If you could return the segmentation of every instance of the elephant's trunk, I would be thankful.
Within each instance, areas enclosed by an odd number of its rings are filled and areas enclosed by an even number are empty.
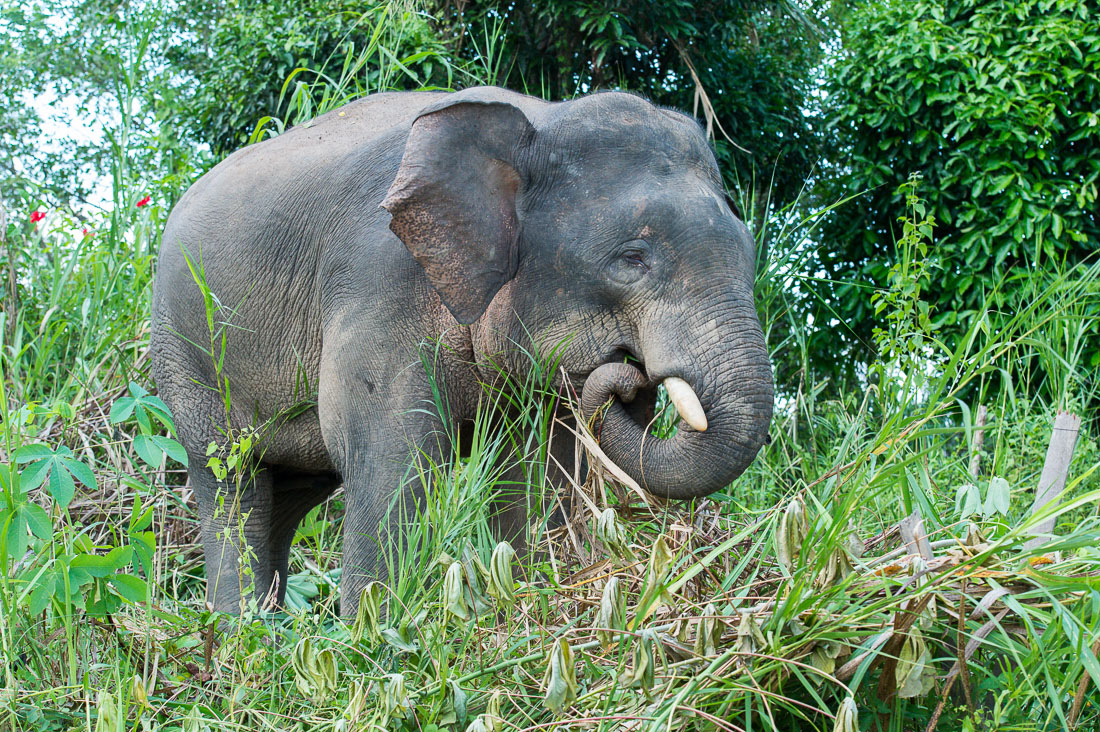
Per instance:
[[[604,453],[651,494],[680,500],[709,494],[730,484],[752,462],[767,436],[773,405],[773,380],[758,324],[748,341],[722,354],[722,359],[703,377],[694,368],[696,385],[674,376],[663,380],[684,420],[674,437],[660,440],[630,414],[645,410],[626,409],[622,403],[632,401],[640,388],[655,387],[636,366],[624,363],[607,363],[594,370],[583,385],[581,404],[584,416],[589,420],[601,406],[611,401],[603,415],[599,438]]]

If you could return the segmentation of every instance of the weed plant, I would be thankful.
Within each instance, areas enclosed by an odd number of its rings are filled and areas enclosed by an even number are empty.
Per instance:
[[[822,384],[809,367],[807,330],[789,304],[793,291],[814,292],[806,254],[818,216],[778,211],[754,232],[768,241],[756,292],[774,360],[785,365],[769,444],[746,473],[727,489],[690,505],[659,502],[619,484],[595,452],[559,495],[549,489],[546,438],[571,428],[558,418],[572,402],[557,380],[557,352],[528,354],[529,374],[486,384],[467,454],[409,460],[426,500],[411,509],[404,542],[390,546],[386,575],[364,590],[357,618],[337,617],[342,494],[309,514],[294,540],[286,606],[275,613],[254,606],[231,618],[207,611],[196,518],[170,416],[148,379],[147,319],[152,263],[166,209],[145,204],[126,165],[126,119],[122,119],[112,211],[90,224],[58,209],[32,223],[39,203],[31,186],[7,202],[2,258],[5,285],[0,347],[0,730],[501,730],[505,729],[682,730],[1095,730],[1100,723],[1100,456],[1092,414],[1085,417],[1066,489],[1057,504],[1033,513],[1031,505],[1056,410],[1084,410],[1098,386],[1079,361],[1082,344],[1095,337],[1100,265],[1037,274],[1032,283],[1002,282],[1019,296],[1015,310],[973,312],[958,343],[941,343],[922,295],[935,283],[934,234],[912,182],[890,286],[879,294],[878,361],[852,385]],[[535,517],[529,551],[517,553],[491,533],[492,496],[504,488],[525,497]],[[323,90],[311,113],[373,87],[348,85],[369,61],[401,74],[402,58],[379,39]],[[898,521],[919,511],[929,543],[923,556],[899,539]],[[401,17],[367,17],[372,39],[399,38]],[[1024,548],[1034,528],[1046,515],[1057,518],[1053,538],[1042,547]],[[491,52],[483,67],[462,74],[495,74]],[[664,437],[675,425],[668,416],[654,428]],[[561,508],[567,520],[559,527],[546,519]],[[975,422],[979,405],[989,412],[983,428]],[[439,412],[443,394],[421,408]]]

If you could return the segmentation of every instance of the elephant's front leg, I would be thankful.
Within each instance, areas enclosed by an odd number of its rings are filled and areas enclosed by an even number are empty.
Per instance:
[[[343,567],[340,586],[341,614],[352,617],[357,611],[360,594],[370,581],[389,581],[391,566],[395,579],[404,571],[418,571],[419,566],[408,567],[408,557],[416,552],[419,542],[425,539],[414,525],[424,508],[424,490],[431,478],[427,465],[430,460],[438,464],[447,455],[448,447],[438,438],[440,433],[429,428],[416,440],[385,440],[372,442],[355,451],[344,474],[345,510],[343,525]]]
[[[381,372],[398,374],[388,381],[375,373],[320,384],[319,403],[322,430],[327,448],[343,479],[345,508],[343,524],[343,569],[341,579],[341,614],[355,615],[361,590],[372,580],[387,581],[389,564],[408,556],[409,547],[415,547],[416,536],[411,537],[406,530],[423,506],[424,489],[429,479],[422,477],[428,463],[438,464],[450,457],[451,443],[433,398],[432,381],[420,363]],[[380,385],[372,395],[343,388],[349,381],[362,384],[368,381]]]

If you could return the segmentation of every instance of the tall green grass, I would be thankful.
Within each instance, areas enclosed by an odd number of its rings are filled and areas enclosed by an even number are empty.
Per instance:
[[[1079,358],[1083,341],[1095,337],[1100,265],[1039,273],[1032,283],[1007,282],[988,301],[1011,304],[970,315],[966,338],[943,345],[913,294],[934,286],[934,239],[920,229],[919,187],[901,215],[914,225],[886,291],[877,360],[851,384],[824,384],[808,366],[806,329],[791,298],[816,286],[808,252],[818,214],[777,211],[754,233],[768,242],[756,292],[773,359],[786,365],[769,445],[730,489],[691,505],[645,501],[599,474],[572,487],[566,525],[549,524],[547,435],[566,429],[555,420],[557,353],[528,354],[529,373],[486,384],[468,453],[412,463],[426,498],[412,513],[406,542],[392,546],[385,578],[368,588],[354,623],[336,617],[342,500],[339,494],[308,517],[295,539],[286,610],[227,618],[207,611],[195,516],[167,414],[147,377],[148,292],[165,206],[136,204],[147,192],[125,161],[134,139],[121,120],[111,211],[90,223],[55,209],[34,227],[29,212],[42,208],[31,186],[9,199],[2,264],[6,283],[0,346],[0,665],[0,730],[487,729],[832,730],[853,711],[859,730],[924,730],[937,712],[940,730],[1092,729],[1099,723],[1100,638],[1100,451],[1088,413],[1050,545],[1034,551],[1022,546],[1037,518],[1030,508],[1056,409],[1084,410],[1095,397],[1096,377]],[[335,73],[292,77],[296,113],[310,117],[404,73],[417,49],[400,50],[411,10],[388,6],[363,20],[370,42]],[[492,495],[503,488],[525,497],[538,514],[530,552],[515,556],[491,534]],[[935,557],[916,560],[901,547],[894,526],[916,509],[923,517]],[[140,84],[142,32],[135,27],[125,78]],[[487,38],[484,68],[456,70],[455,78],[492,78],[494,41]],[[981,448],[976,447],[974,416],[980,403],[990,411]],[[945,678],[961,651],[967,661],[948,694]],[[423,409],[441,410],[443,395]]]

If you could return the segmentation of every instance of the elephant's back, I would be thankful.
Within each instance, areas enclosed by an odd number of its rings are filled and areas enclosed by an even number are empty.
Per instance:
[[[320,274],[327,247],[357,238],[356,247],[392,248],[380,202],[398,166],[410,121],[427,100],[416,94],[383,94],[363,99],[277,137],[235,152],[197,181],[174,206],[163,233],[152,305],[152,349],[154,376],[162,394],[176,413],[196,413],[205,424],[209,407],[193,404],[198,384],[217,384],[207,316],[207,305],[214,307],[215,350],[221,350],[220,332],[227,333],[221,377],[229,381],[235,410],[239,406],[242,423],[274,415],[315,390],[321,349]]]

